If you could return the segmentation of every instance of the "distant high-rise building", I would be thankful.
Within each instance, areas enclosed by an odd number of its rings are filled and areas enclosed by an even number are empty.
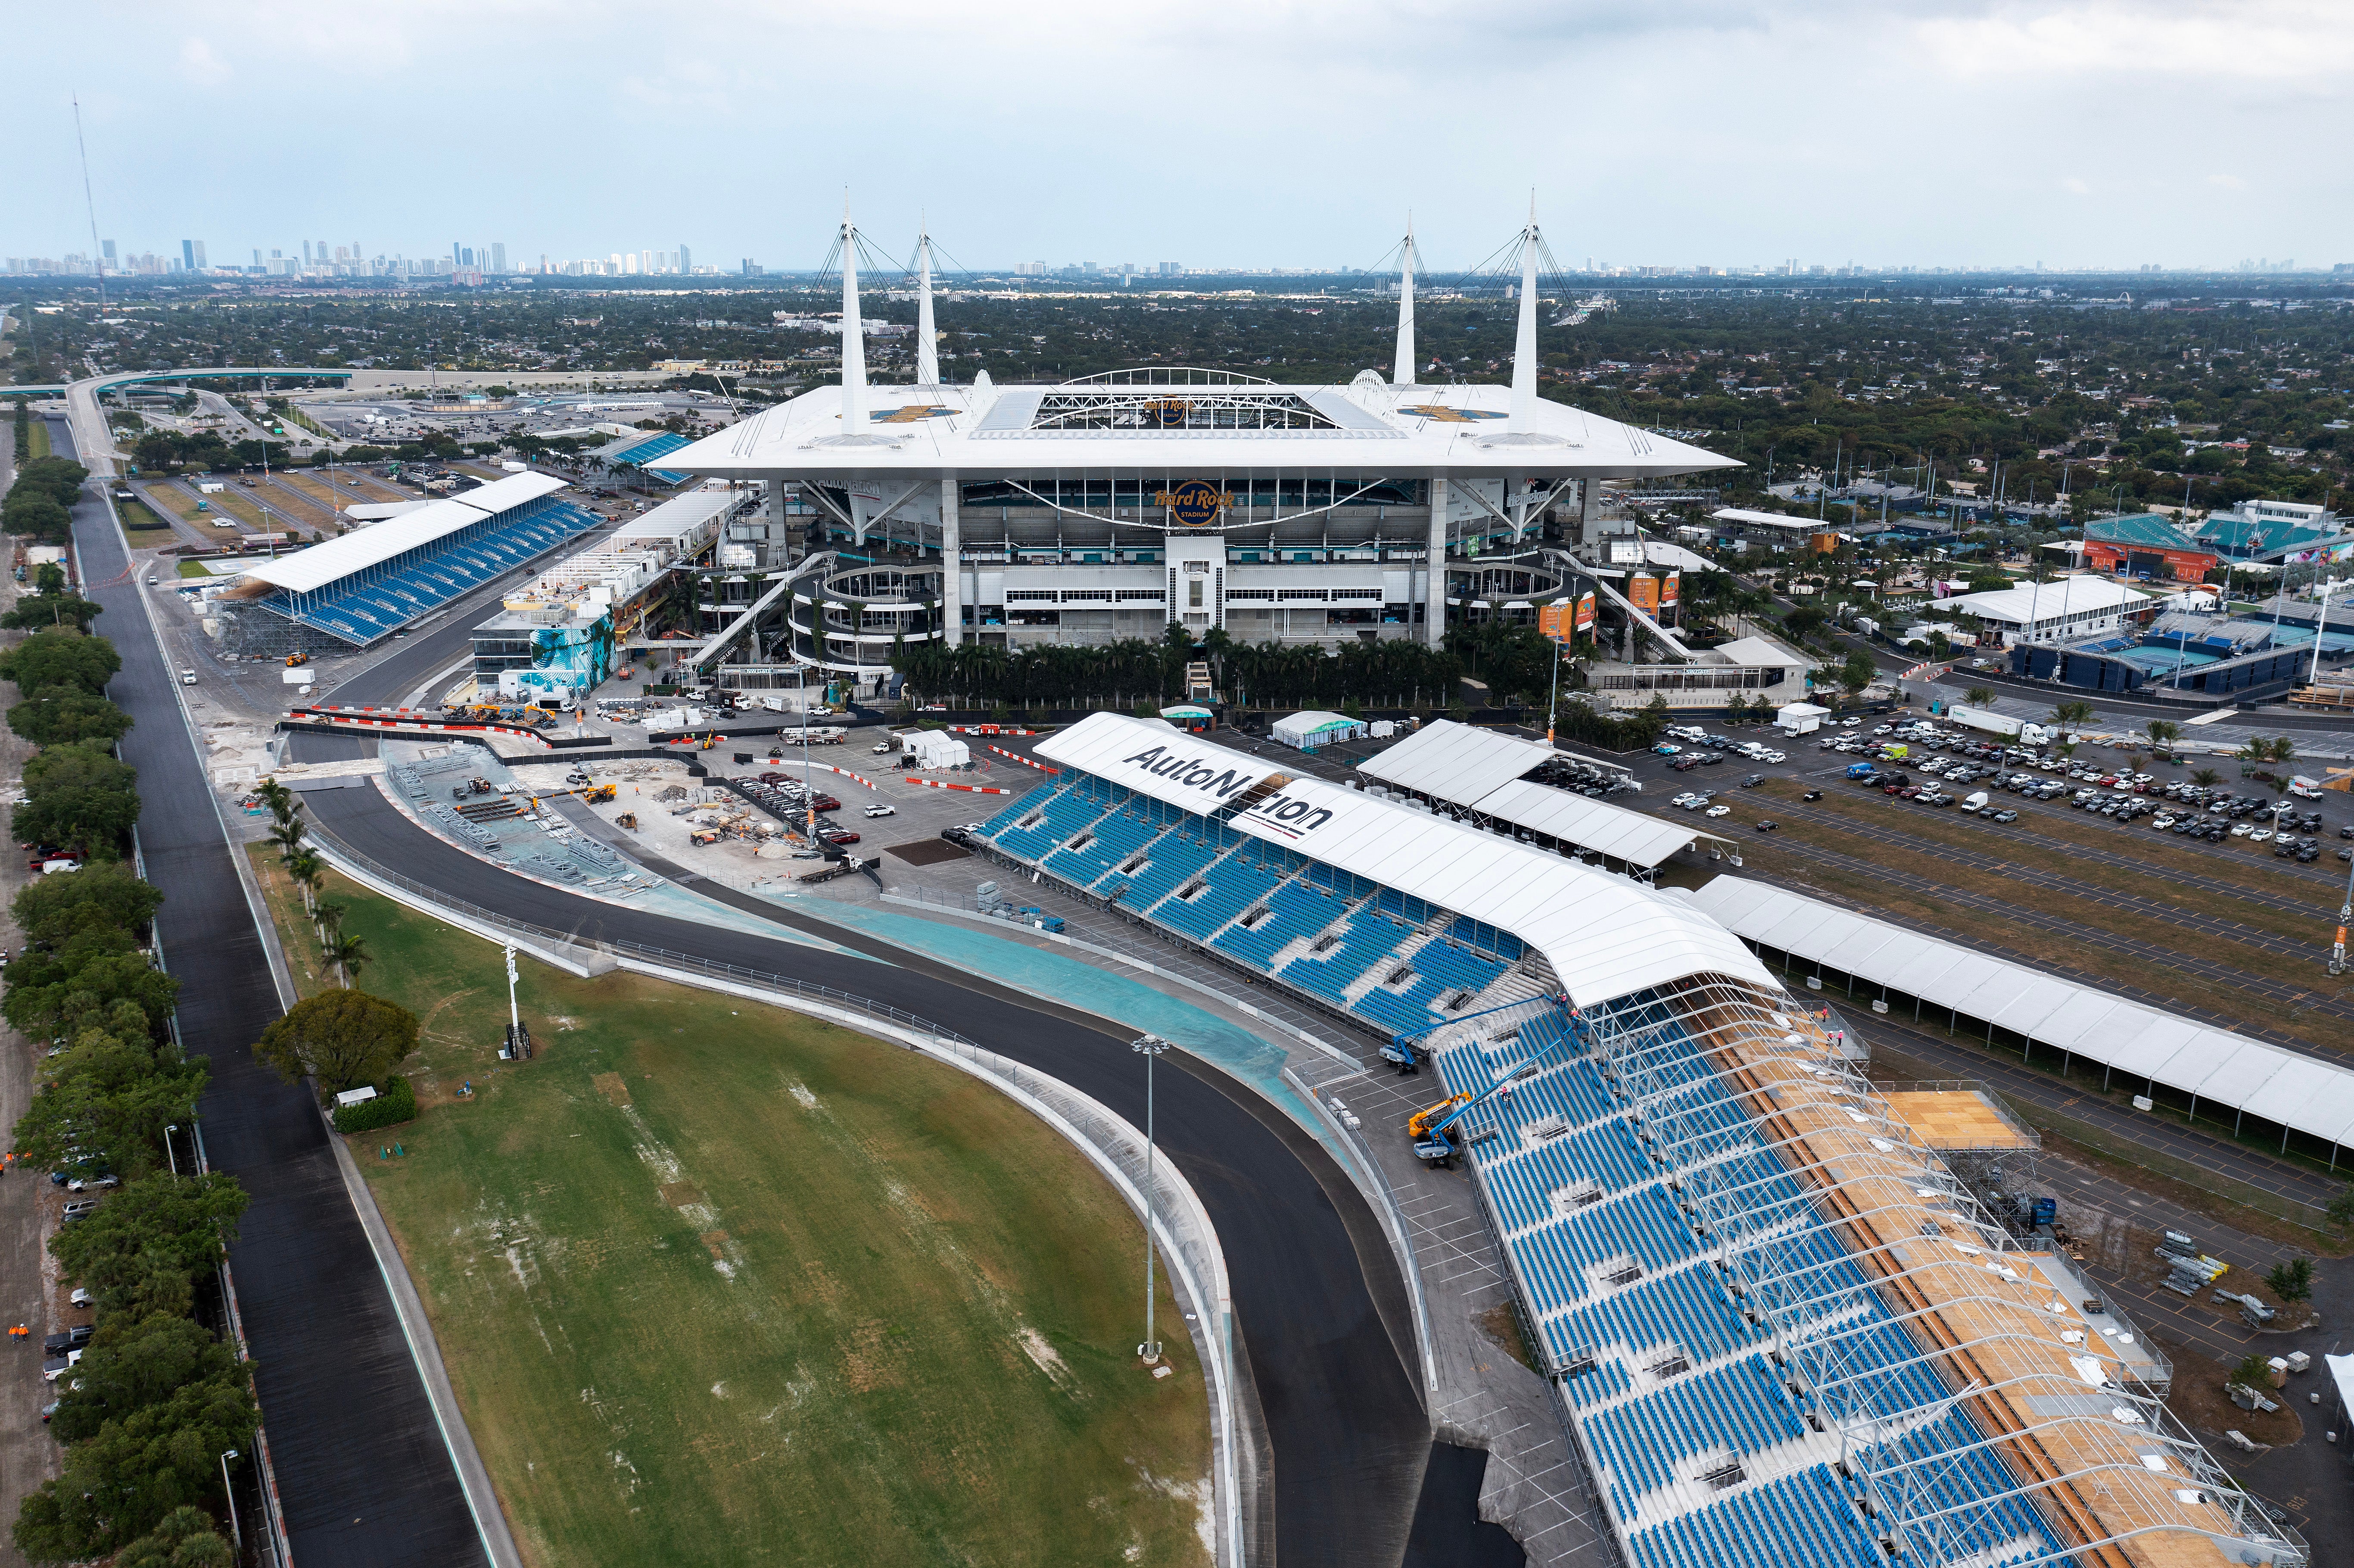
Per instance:
[[[1158,264],[1159,274],[1163,277],[1181,276],[1183,270],[1181,262],[1164,260]]]
[[[187,270],[194,270],[196,265],[194,245],[194,241],[184,239],[182,243],[182,266]]]
[[[205,241],[195,241],[193,245],[193,265],[196,270],[202,270],[209,269]]]
[[[111,265],[117,261],[116,242],[111,239],[107,239],[102,242],[101,252],[103,260]]]
[[[757,277],[763,275],[763,270],[754,259],[746,258],[741,262],[742,275],[746,277]]]
[[[1047,263],[1042,260],[1019,262],[1014,265],[1013,271],[1016,276],[1044,276],[1047,271]]]
[[[639,265],[636,270],[644,273],[651,273],[655,270],[656,264],[654,252],[648,249],[639,253],[638,258]]]
[[[504,274],[506,270],[505,249],[503,242],[493,242],[490,248],[491,259],[490,271]]]
[[[677,250],[678,270],[682,273],[688,273],[692,270],[690,248],[682,243]]]
[[[473,267],[475,258],[473,249],[461,247],[457,258],[458,268],[469,270]]]
[[[252,248],[252,265],[257,270],[263,266],[263,260],[262,253],[260,248]]]

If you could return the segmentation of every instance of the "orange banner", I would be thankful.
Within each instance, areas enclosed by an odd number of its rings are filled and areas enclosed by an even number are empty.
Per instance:
[[[1659,607],[1659,580],[1648,573],[1637,573],[1629,579],[1628,598],[1637,608],[1647,612],[1655,612]]]

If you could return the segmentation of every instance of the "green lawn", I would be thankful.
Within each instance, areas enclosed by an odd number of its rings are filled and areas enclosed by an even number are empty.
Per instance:
[[[46,419],[36,417],[29,423],[30,459],[36,459],[51,455],[52,448],[48,425]]]
[[[184,578],[207,578],[214,576],[203,562],[197,560],[185,559],[179,563],[177,569],[178,576]]]
[[[129,532],[148,532],[170,529],[170,523],[139,500],[115,502],[124,529]]]
[[[1156,1382],[1133,1362],[1141,1226],[1073,1150],[989,1087],[901,1049],[747,1001],[617,975],[583,982],[525,959],[519,998],[539,1049],[520,1069],[494,1060],[506,1002],[497,949],[331,877],[330,891],[376,958],[362,982],[419,1013],[428,1037],[410,1071],[426,1108],[417,1122],[353,1140],[429,1309],[452,1380],[526,1556],[535,1563],[1197,1563],[1207,1560],[1207,1402],[1189,1343],[1174,1335],[1175,1375]],[[303,990],[321,984],[312,942],[267,850],[256,854]]]

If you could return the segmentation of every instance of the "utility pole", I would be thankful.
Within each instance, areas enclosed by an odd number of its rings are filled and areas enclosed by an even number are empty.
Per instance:
[[[1148,1103],[1148,1160],[1145,1186],[1147,1218],[1145,1240],[1145,1335],[1136,1352],[1147,1366],[1159,1363],[1161,1347],[1155,1337],[1154,1233],[1157,1226],[1156,1151],[1154,1124],[1153,1062],[1171,1047],[1168,1043],[1150,1034],[1131,1042],[1131,1050],[1144,1056],[1147,1063]]]

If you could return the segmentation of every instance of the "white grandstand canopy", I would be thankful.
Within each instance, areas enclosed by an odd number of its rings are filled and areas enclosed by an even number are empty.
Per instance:
[[[1719,876],[1699,890],[1676,895],[1735,935],[2025,1037],[2031,1041],[2334,1143],[2354,1143],[2354,1071],[2146,1006],[1809,897],[1739,877]]]
[[[1647,869],[1657,866],[1702,836],[1690,827],[1524,779],[1545,761],[1564,757],[1547,745],[1439,719],[1360,765],[1361,774]]]
[[[1779,987],[1748,950],[1713,922],[1622,876],[1580,865],[1559,855],[1321,780],[1284,775],[1281,759],[1256,758],[1150,721],[1100,712],[1039,745],[1040,756],[1201,815],[1240,802],[1257,787],[1277,779],[1277,787],[1230,822],[1235,829],[1511,933],[1543,952],[1574,1001],[1582,1007],[1706,971],[1776,990]]]
[[[1048,470],[1205,475],[1255,471],[1632,477],[1678,474],[1736,466],[1734,461],[1560,403],[1541,399],[1530,419],[1534,443],[1506,443],[1511,389],[1502,386],[1394,387],[1368,371],[1349,386],[1286,385],[1213,372],[1171,368],[1124,372],[1053,386],[870,387],[864,388],[867,429],[844,431],[839,387],[816,388],[663,457],[664,468],[716,477],[756,477],[802,471],[914,478],[950,471],[968,480]],[[1207,419],[1214,404],[1218,428],[1161,428],[1158,410],[1182,407]]]
[[[244,575],[299,593],[312,592],[357,572],[383,563],[498,514],[567,487],[566,482],[538,472],[526,472],[491,482],[461,497],[436,501],[369,527],[246,569]]]

